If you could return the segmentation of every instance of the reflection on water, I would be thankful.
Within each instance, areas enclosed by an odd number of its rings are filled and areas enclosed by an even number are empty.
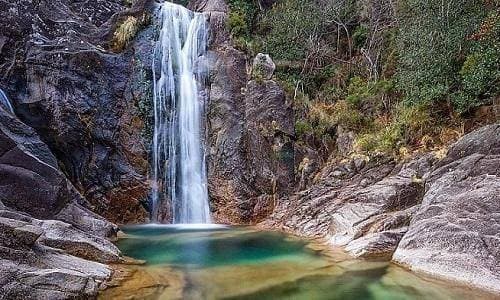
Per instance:
[[[146,261],[146,265],[140,268],[140,272],[146,272],[151,277],[159,277],[155,275],[170,269],[170,274],[177,272],[176,278],[165,276],[164,283],[140,283],[148,289],[153,285],[157,288],[148,295],[147,299],[170,299],[174,298],[191,299],[323,299],[454,299],[494,299],[494,296],[452,284],[421,277],[389,263],[371,262],[349,259],[344,256],[334,257],[327,257],[320,252],[311,250],[305,242],[276,232],[263,232],[244,227],[215,227],[209,228],[155,225],[128,227],[123,228],[127,236],[119,241],[118,245],[125,255]],[[167,291],[169,286],[169,280],[181,283],[175,294]],[[126,281],[123,288],[127,288],[127,293],[123,298],[131,297],[130,290],[139,290],[143,287],[129,288]],[[119,294],[120,289],[116,289],[113,295]]]

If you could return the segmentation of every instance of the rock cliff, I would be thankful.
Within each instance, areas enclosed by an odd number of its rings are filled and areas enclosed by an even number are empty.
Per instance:
[[[0,299],[63,299],[83,297],[90,298],[96,296],[100,286],[111,276],[112,270],[102,263],[118,262],[122,260],[120,252],[106,237],[116,234],[117,227],[85,208],[87,202],[58,168],[56,159],[34,131],[0,106]]]
[[[137,1],[133,8],[124,7],[121,1],[95,1],[80,3],[65,0],[51,1],[16,1],[1,1],[0,71],[3,75],[0,83],[12,100],[16,113],[24,123],[33,128],[54,154],[63,172],[89,202],[93,210],[113,221],[122,223],[145,220],[146,212],[140,202],[147,194],[147,151],[140,134],[144,122],[138,110],[139,94],[130,83],[133,78],[133,49],[119,54],[110,52],[114,29],[128,16],[140,17],[144,12],[145,1]]]
[[[288,102],[282,89],[272,78],[273,68],[267,68],[266,77],[252,78],[247,70],[251,64],[244,54],[233,47],[227,27],[228,7],[224,0],[196,0],[190,2],[189,7],[206,14],[210,22],[211,36],[209,54],[212,68],[209,80],[209,90],[207,110],[207,138],[209,191],[214,218],[219,222],[236,224],[256,222],[263,219],[273,210],[276,199],[290,190],[294,179],[294,149],[292,140],[294,135],[294,119],[292,103]]]

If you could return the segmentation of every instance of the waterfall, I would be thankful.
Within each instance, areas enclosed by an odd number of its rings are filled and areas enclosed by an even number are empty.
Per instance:
[[[205,161],[205,154],[202,135],[204,131],[203,121],[204,113],[203,99],[199,95],[199,90],[203,88],[205,68],[204,58],[207,50],[208,29],[206,18],[203,14],[193,12],[179,5],[168,2],[160,4],[157,12],[160,30],[154,53],[153,66],[153,90],[154,128],[152,156],[152,175],[153,179],[152,198],[152,218],[154,223],[158,221],[159,204],[162,199],[170,200],[173,223],[210,223],[210,218]]]
[[[14,114],[14,110],[13,107],[10,102],[7,96],[3,90],[1,88],[0,90],[0,105],[2,105],[2,106],[13,114]]]

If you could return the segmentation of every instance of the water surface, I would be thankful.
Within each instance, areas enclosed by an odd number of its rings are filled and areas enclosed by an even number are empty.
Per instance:
[[[259,231],[248,227],[198,226],[171,226],[149,225],[122,228],[127,235],[117,243],[125,255],[147,262],[137,272],[143,280],[147,276],[156,279],[155,283],[146,283],[141,280],[142,287],[128,288],[127,293],[138,291],[146,287],[137,298],[144,299],[268,299],[341,299],[345,300],[356,299],[417,299],[421,300],[448,299],[494,299],[493,296],[455,284],[419,276],[387,262],[371,262],[351,259],[340,252],[336,253],[313,250],[306,241],[275,232]],[[116,288],[114,296],[121,292]]]

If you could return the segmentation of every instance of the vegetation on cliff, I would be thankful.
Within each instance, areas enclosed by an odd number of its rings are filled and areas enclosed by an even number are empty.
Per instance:
[[[500,2],[495,0],[450,1],[404,0],[393,1],[379,0],[294,0],[260,1],[229,0],[231,11],[228,21],[236,46],[252,56],[259,52],[268,52],[277,63],[276,77],[281,81],[289,96],[295,100],[296,118],[296,130],[298,142],[314,148],[327,148],[322,152],[329,153],[340,128],[354,134],[354,150],[370,154],[382,152],[402,157],[418,149],[433,149],[449,143],[469,129],[480,112],[482,121],[498,118],[494,110],[500,96]],[[477,109],[483,105],[492,109]]]

